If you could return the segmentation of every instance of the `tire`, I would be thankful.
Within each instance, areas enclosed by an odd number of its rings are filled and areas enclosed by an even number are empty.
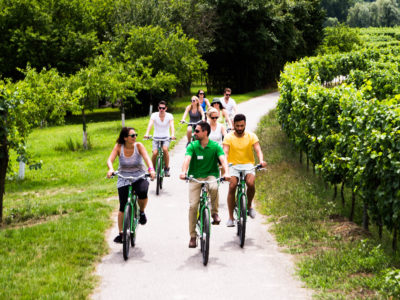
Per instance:
[[[240,198],[240,206],[241,208],[239,224],[240,222],[240,230],[239,234],[240,240],[240,247],[242,247],[243,248],[245,241],[246,226],[247,216],[247,207],[246,209],[247,204],[246,197],[243,193]]]
[[[159,157],[157,160],[157,173],[156,178],[157,176],[156,181],[156,195],[159,195],[160,188],[161,182],[160,184],[161,180],[161,170],[162,166],[161,164],[161,160]]]
[[[123,239],[122,237],[123,245],[123,254],[124,260],[127,260],[129,256],[129,251],[131,240],[131,234],[130,230],[131,220],[131,209],[132,209],[130,205],[126,205],[124,213],[123,232]]]
[[[206,266],[208,262],[209,254],[210,234],[210,220],[209,211],[206,209],[204,209],[203,214],[203,234],[200,239],[202,255],[203,259],[203,265]]]
[[[136,234],[138,223],[139,213],[138,204],[136,203],[134,218],[133,222],[133,226],[132,231],[130,236],[131,240],[130,240],[132,248],[135,247]]]

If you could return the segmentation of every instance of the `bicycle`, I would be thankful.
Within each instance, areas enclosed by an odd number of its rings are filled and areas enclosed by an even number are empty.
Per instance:
[[[201,184],[201,188],[200,199],[199,207],[197,215],[197,226],[196,224],[197,232],[197,236],[200,241],[200,250],[202,253],[203,265],[206,266],[208,262],[209,255],[210,237],[210,227],[211,223],[210,218],[211,213],[210,212],[210,197],[208,193],[207,186],[208,184],[216,182],[223,182],[224,178],[222,177],[215,180],[209,181],[201,181],[196,179],[190,176],[185,178],[188,181],[193,181]]]
[[[195,141],[195,137],[193,133],[197,124],[200,122],[201,122],[201,120],[197,122],[192,122],[182,121],[181,119],[180,123],[182,124],[186,124],[192,126],[192,132],[191,139],[190,143],[191,142]]]
[[[165,165],[163,152],[162,148],[163,144],[163,142],[167,141],[171,141],[173,140],[169,137],[154,137],[150,136],[146,139],[151,140],[153,140],[157,142],[158,153],[157,155],[155,168],[156,172],[156,195],[159,195],[159,191],[162,189],[163,179],[165,175]]]
[[[235,204],[234,213],[236,218],[237,226],[237,234],[240,239],[240,247],[243,248],[245,241],[246,228],[247,214],[247,191],[245,177],[245,171],[251,171],[255,169],[256,171],[261,170],[262,166],[263,165],[259,164],[247,170],[239,170],[239,178],[236,191],[235,198],[236,206]]]
[[[140,213],[140,209],[138,203],[138,199],[136,194],[131,185],[129,185],[128,200],[126,204],[124,209],[123,226],[123,235],[122,239],[123,247],[123,256],[124,260],[128,260],[130,246],[134,247],[136,239],[136,231],[139,223]],[[126,177],[121,174],[117,171],[113,173],[112,177],[115,175],[124,179],[131,181],[132,183],[142,178],[146,178],[150,177],[150,174],[144,174],[140,176],[136,177]]]

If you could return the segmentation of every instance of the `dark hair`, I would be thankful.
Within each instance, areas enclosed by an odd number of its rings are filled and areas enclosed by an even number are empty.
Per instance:
[[[202,89],[198,90],[197,95],[198,99],[199,97],[200,91],[203,91],[204,95],[204,98],[206,98],[206,92],[205,94],[204,90],[200,90]]]
[[[167,104],[166,101],[162,100],[158,103],[158,107],[160,104],[164,104],[167,108]]]
[[[132,127],[123,127],[120,132],[119,136],[116,142],[121,145],[125,144],[125,140],[124,138],[128,137],[129,131],[132,130],[137,131]]]
[[[207,131],[207,136],[211,135],[210,134],[211,128],[208,122],[202,121],[198,123],[197,123],[196,127],[198,125],[201,127],[202,131]]]
[[[225,88],[224,91],[224,95],[227,91],[231,93],[232,92],[230,88]]]
[[[246,123],[246,118],[244,114],[236,114],[234,117],[234,123],[241,121],[245,121]]]

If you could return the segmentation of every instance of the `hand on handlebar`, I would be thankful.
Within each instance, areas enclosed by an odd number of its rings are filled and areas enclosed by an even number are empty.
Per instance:
[[[150,170],[150,174],[149,172],[151,180],[153,181],[155,179],[156,175],[155,171],[153,169],[151,172]]]
[[[263,168],[265,168],[267,165],[268,164],[264,161],[261,161],[260,163]]]
[[[180,179],[182,180],[186,180],[187,178],[187,174],[185,172],[181,172],[179,176]]]
[[[107,178],[111,178],[114,174],[114,171],[108,171],[107,174]]]

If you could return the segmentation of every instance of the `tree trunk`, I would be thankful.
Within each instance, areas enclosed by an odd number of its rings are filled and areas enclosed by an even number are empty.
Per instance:
[[[84,109],[82,109],[82,113],[83,129],[83,147],[86,151],[88,149],[87,140],[87,129],[85,113]]]
[[[353,221],[354,217],[355,204],[356,196],[353,190],[352,192],[352,196],[351,209],[349,219],[351,221]]]
[[[0,223],[2,223],[3,217],[3,202],[5,190],[5,182],[9,159],[9,152],[8,143],[6,135],[7,134],[3,131],[1,139],[0,148]]]
[[[337,196],[337,186],[335,183],[334,187],[334,191],[333,200],[335,200]]]
[[[300,149],[299,156],[299,161],[301,165],[303,161],[302,158],[302,152]]]
[[[369,229],[369,222],[368,209],[368,205],[366,201],[364,201],[363,210],[363,228],[368,231]]]
[[[346,206],[345,205],[344,190],[344,182],[342,182],[341,189],[341,193],[342,207]]]
[[[383,228],[382,220],[382,216],[380,215],[379,214],[377,222],[378,228],[379,239],[382,240]]]
[[[125,127],[125,112],[124,103],[122,99],[121,102],[121,121],[122,127]]]
[[[395,253],[397,250],[397,227],[395,227],[393,233],[392,248]]]

